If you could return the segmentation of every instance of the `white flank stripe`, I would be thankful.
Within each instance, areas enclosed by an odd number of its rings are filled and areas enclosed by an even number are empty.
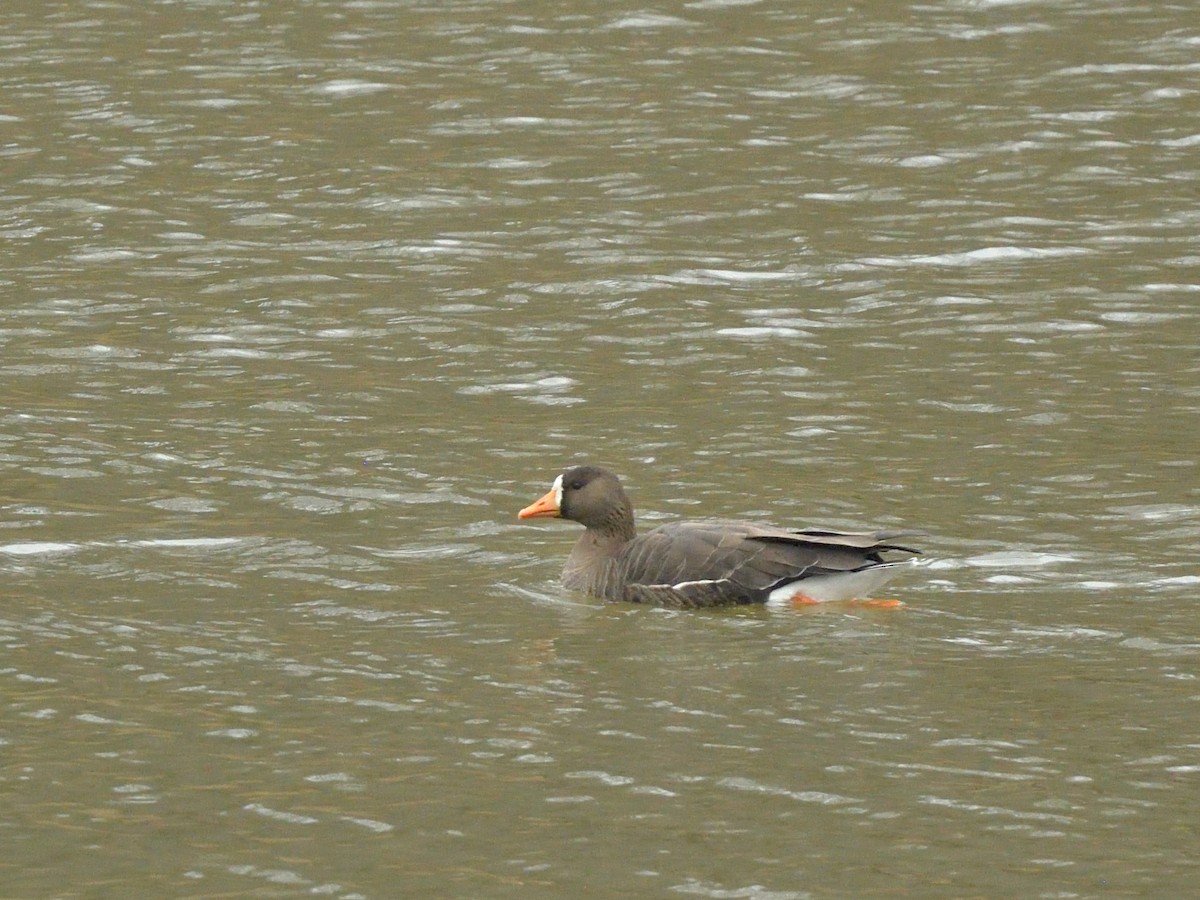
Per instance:
[[[662,585],[665,587],[670,587],[674,589],[678,589],[701,585],[715,584],[724,582],[727,579],[707,579],[705,580],[697,580],[681,582],[670,585]]]

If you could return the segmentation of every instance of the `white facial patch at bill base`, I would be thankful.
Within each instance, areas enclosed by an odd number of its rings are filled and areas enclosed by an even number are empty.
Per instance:
[[[561,510],[563,486],[562,484],[563,480],[562,474],[559,474],[554,481],[552,487],[554,493],[555,505],[556,509]]]

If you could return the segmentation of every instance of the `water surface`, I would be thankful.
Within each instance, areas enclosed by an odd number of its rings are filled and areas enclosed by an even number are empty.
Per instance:
[[[834,8],[765,2],[545,6],[483,3],[59,4],[9,15],[3,41],[0,363],[0,564],[4,569],[0,892],[7,896],[338,896],[1064,897],[1178,895],[1192,891],[1200,746],[1195,552],[1200,540],[1196,458],[1200,373],[1196,229],[1195,37],[1169,6],[950,2]],[[925,567],[893,586],[906,608],[678,613],[602,604],[557,588],[573,526],[514,519],[566,464],[586,458],[618,469],[647,524],[692,514],[833,527],[924,527]]]

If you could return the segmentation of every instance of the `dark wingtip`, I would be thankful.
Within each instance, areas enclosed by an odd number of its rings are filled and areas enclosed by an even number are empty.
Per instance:
[[[881,550],[890,550],[910,553],[916,555],[922,555],[922,551],[915,548],[894,544],[880,544],[874,549]]]

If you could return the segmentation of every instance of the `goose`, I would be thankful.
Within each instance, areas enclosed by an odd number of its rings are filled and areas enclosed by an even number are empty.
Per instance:
[[[640,535],[636,530],[632,505],[616,473],[590,464],[568,468],[554,479],[551,490],[518,513],[518,519],[563,518],[586,527],[567,559],[560,579],[564,587],[602,598],[677,608],[698,608],[763,603],[774,606],[840,601],[861,601],[879,606],[900,606],[900,601],[870,599],[879,588],[912,562],[911,558],[885,559],[886,551],[915,555],[921,552],[892,540],[921,533],[897,530],[853,533],[825,530],[800,530],[723,520],[696,520],[661,525]]]

